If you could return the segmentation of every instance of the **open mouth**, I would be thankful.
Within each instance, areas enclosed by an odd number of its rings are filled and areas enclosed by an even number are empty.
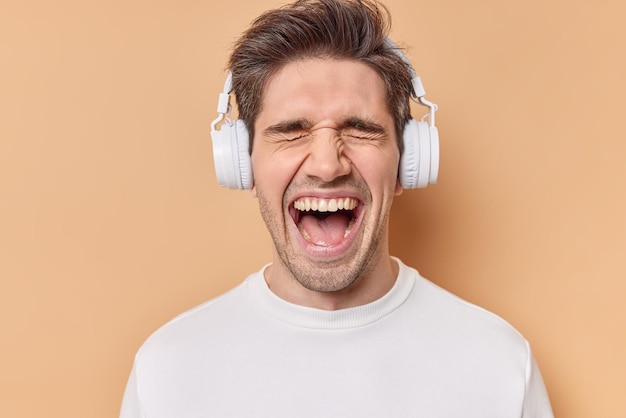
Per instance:
[[[293,204],[292,217],[302,237],[308,242],[318,246],[327,247],[339,245],[345,238],[349,236],[358,217],[359,200],[350,197],[325,199],[323,198],[303,197],[296,200]]]

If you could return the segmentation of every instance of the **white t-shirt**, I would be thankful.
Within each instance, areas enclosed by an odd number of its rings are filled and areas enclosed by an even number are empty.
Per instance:
[[[120,418],[264,417],[273,418],[342,417],[506,418],[553,417],[542,379],[527,342],[516,330],[496,315],[466,302],[433,284],[396,259],[400,268],[395,286],[382,298],[366,305],[334,311],[328,311],[294,305],[279,298],[267,287],[262,271],[252,274],[238,287],[179,316],[155,332],[138,351],[125,394]]]

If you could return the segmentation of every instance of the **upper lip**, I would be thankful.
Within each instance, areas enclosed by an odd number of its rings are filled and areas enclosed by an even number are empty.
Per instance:
[[[359,202],[362,202],[363,200],[358,192],[353,189],[350,190],[346,189],[342,189],[324,190],[319,189],[315,190],[301,191],[294,196],[290,199],[290,204],[292,207],[294,202],[300,199],[306,198],[327,199],[331,199],[350,198],[355,199]]]

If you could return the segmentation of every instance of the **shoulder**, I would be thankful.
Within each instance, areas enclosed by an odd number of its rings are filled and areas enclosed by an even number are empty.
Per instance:
[[[437,337],[445,341],[450,345],[459,345],[468,349],[475,349],[490,352],[494,350],[500,350],[511,353],[517,353],[522,363],[527,360],[529,353],[528,343],[522,334],[509,323],[498,315],[453,294],[420,275],[415,269],[402,265],[400,272],[414,276],[415,284],[407,308],[413,317],[420,318],[417,322],[419,327],[430,336]]]
[[[249,302],[248,286],[249,282],[262,273],[257,272],[249,276],[240,284],[234,288],[178,315],[163,325],[150,335],[142,345],[138,352],[136,357],[150,358],[154,356],[160,357],[173,351],[179,353],[180,350],[195,346],[199,347],[207,345],[224,337],[229,332],[235,331],[237,323],[241,321],[242,316],[253,317],[252,308]]]
[[[512,397],[519,400],[523,399],[532,362],[532,356],[529,344],[522,334],[500,316],[465,300],[453,294],[421,276],[415,270],[408,268],[407,273],[414,276],[415,282],[411,295],[405,304],[403,316],[405,338],[409,341],[412,352],[408,357],[418,370],[423,364],[421,358],[428,358],[428,366],[437,371],[436,375],[448,380],[456,377],[460,381],[471,382],[475,390],[486,396],[490,393],[500,393],[502,397]],[[410,326],[410,332],[406,331],[406,326]]]

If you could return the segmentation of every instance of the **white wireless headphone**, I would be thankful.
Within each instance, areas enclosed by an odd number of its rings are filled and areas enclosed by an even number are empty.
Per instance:
[[[416,99],[412,98],[415,102],[429,108],[429,112],[419,121],[412,119],[408,121],[404,128],[403,139],[404,149],[400,159],[399,172],[399,177],[402,187],[406,189],[417,188],[423,188],[430,184],[436,184],[439,168],[439,140],[438,131],[435,125],[435,113],[437,109],[437,105],[425,99],[425,91],[420,78],[416,75],[412,66],[406,57],[392,41],[386,38],[385,44],[404,60],[410,70],[412,78],[413,91]],[[222,186],[234,189],[250,189],[253,184],[253,177],[249,147],[249,134],[244,122],[240,120],[230,120],[231,105],[229,101],[232,88],[232,73],[229,72],[222,92],[219,96],[217,110],[218,116],[211,124],[211,135],[213,146],[214,161],[218,182]],[[217,124],[224,120],[220,130],[216,129]],[[428,117],[428,122],[423,121]]]

